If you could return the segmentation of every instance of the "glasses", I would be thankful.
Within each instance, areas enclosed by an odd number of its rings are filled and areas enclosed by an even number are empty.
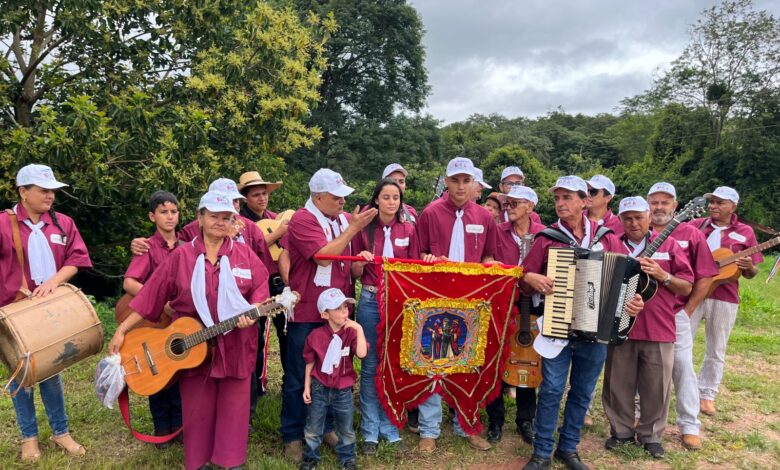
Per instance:
[[[504,203],[504,207],[507,208],[511,208],[513,209],[517,207],[521,204],[526,204],[530,201],[522,200],[511,200],[513,201],[508,201]]]
[[[509,187],[522,186],[523,186],[523,182],[521,181],[514,181],[510,182],[504,182],[503,184]]]
[[[596,196],[598,195],[600,190],[595,188],[590,188],[588,191],[589,195],[592,196]]]

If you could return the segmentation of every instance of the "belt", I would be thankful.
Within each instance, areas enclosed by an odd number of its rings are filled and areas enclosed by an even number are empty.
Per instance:
[[[364,285],[363,284],[362,289],[375,294],[376,292],[377,294],[377,287],[372,285]]]

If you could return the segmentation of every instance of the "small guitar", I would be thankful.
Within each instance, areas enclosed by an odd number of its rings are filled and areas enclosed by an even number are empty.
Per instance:
[[[713,257],[718,265],[719,269],[719,274],[714,277],[709,291],[708,296],[720,285],[738,280],[742,274],[742,270],[736,265],[737,260],[743,257],[752,255],[773,247],[780,244],[780,235],[765,242],[734,254],[729,248],[720,248],[712,252]]]
[[[134,296],[126,292],[118,301],[115,307],[115,317],[117,325],[121,324],[129,315],[133,310],[128,306],[134,297]],[[136,326],[136,328],[141,327],[162,328],[166,327],[171,323],[171,319],[169,315],[163,312],[158,323],[154,323],[144,320]]]
[[[287,210],[277,215],[276,219],[265,219],[259,220],[256,224],[264,234],[266,233],[270,234],[280,227],[284,221],[289,221],[293,215],[295,211],[291,210]],[[278,240],[271,245],[267,247],[274,261],[278,261],[280,255],[283,249],[278,244]]]
[[[650,258],[660,247],[676,228],[679,224],[689,219],[697,217],[703,212],[706,205],[706,200],[702,197],[696,197],[687,203],[685,207],[679,212],[674,217],[660,234],[656,237],[654,241],[647,246],[640,256]],[[637,291],[642,297],[644,302],[647,302],[654,297],[658,289],[658,281],[642,272],[640,275]]]
[[[506,361],[502,380],[512,386],[527,388],[537,388],[541,383],[542,378],[541,367],[541,356],[534,350],[533,345],[534,340],[539,333],[537,322],[538,316],[531,313],[531,297],[523,295],[520,299],[519,304],[520,314],[514,318],[515,326],[515,334],[510,337],[510,355]]]
[[[280,302],[281,296],[277,296],[259,306],[254,306],[245,312],[206,328],[197,319],[190,317],[181,317],[165,328],[135,328],[126,334],[124,343],[120,351],[122,366],[125,372],[125,379],[128,387],[137,394],[147,396],[155,394],[166,387],[180,370],[195,368],[204,362],[208,353],[207,341],[236,327],[240,316],[245,315],[251,320],[280,313],[287,309]],[[293,293],[299,300],[301,295]]]

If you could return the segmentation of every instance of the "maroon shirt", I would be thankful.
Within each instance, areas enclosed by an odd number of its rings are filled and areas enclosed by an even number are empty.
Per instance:
[[[456,207],[448,197],[428,205],[417,220],[416,228],[418,245],[420,253],[429,253],[435,256],[448,256],[452,234],[453,225],[456,219],[455,212],[461,208],[464,212],[462,218],[464,229],[464,261],[480,263],[484,257],[494,257],[496,252],[497,226],[494,219],[486,209],[469,200],[460,208]]]
[[[244,221],[245,227],[235,239],[240,242],[243,240],[258,257],[265,262],[266,258],[271,259],[267,247],[264,235],[254,222],[240,214],[235,217]],[[185,226],[177,235],[180,240],[184,242],[190,242],[196,237],[201,237],[201,230],[196,219]]]
[[[340,288],[348,297],[354,290],[350,269],[351,265],[349,261],[334,261],[331,265],[331,281],[330,286],[315,286],[314,281],[317,269],[317,265],[313,258],[318,251],[328,244],[328,240],[316,217],[304,207],[296,211],[289,223],[287,232],[284,238],[284,246],[289,251],[290,259],[289,285],[291,289],[301,294],[301,299],[294,309],[294,322],[322,323],[322,319],[316,305],[320,293],[329,288]],[[357,253],[349,243],[341,255],[347,256]]]
[[[132,258],[131,262],[126,271],[124,277],[134,279],[143,284],[147,281],[154,271],[166,261],[168,257],[178,245],[178,242],[172,249],[163,237],[159,232],[155,232],[152,236],[148,238],[149,250],[141,255],[136,255]]]
[[[603,218],[597,221],[599,226],[604,226],[611,229],[618,237],[622,236],[624,233],[623,225],[619,217],[612,212],[611,209],[608,209]],[[588,211],[586,208],[585,212],[586,218],[588,215]]]
[[[654,297],[644,304],[644,308],[637,316],[634,326],[629,335],[629,339],[634,340],[672,343],[676,341],[676,330],[675,317],[678,310],[676,296],[666,287],[659,282],[657,291]],[[662,269],[675,277],[692,283],[694,279],[694,274],[685,254],[674,237],[668,237],[655,252],[652,257]],[[630,254],[630,246],[626,245],[625,236],[621,238],[621,253]],[[658,233],[653,232],[649,239],[649,244],[657,238]]]
[[[683,223],[678,225],[674,230],[671,235],[677,242],[683,253],[685,254],[694,274],[694,282],[704,278],[716,276],[719,272],[717,265],[714,260],[704,237],[703,233],[691,225]],[[674,310],[678,312],[684,307],[687,302],[688,296],[677,296],[677,303]]]
[[[174,310],[173,320],[186,316],[200,320],[190,290],[194,266],[199,255],[206,253],[202,238],[198,237],[193,241],[183,244],[171,253],[168,258],[152,275],[129,306],[147,320],[157,322],[167,301]],[[237,328],[226,334],[213,338],[210,359],[200,366],[183,372],[186,376],[207,375],[216,378],[247,378],[255,368],[258,343],[258,327],[241,328]],[[226,238],[218,252],[218,256],[228,256],[239,291],[250,304],[259,303],[269,298],[267,270],[259,258],[244,244],[235,242]],[[206,259],[205,268],[206,299],[213,322],[218,323],[217,304],[219,283],[220,263],[213,265]]]
[[[512,235],[513,231],[513,224],[511,221],[502,223],[498,227],[497,245],[496,256],[496,260],[504,264],[511,265],[518,265],[520,256],[520,248]],[[529,229],[529,234],[534,235],[546,228],[544,225],[531,221]]]
[[[57,272],[64,266],[73,266],[79,268],[91,268],[92,264],[85,244],[73,220],[66,215],[56,212],[57,220],[66,235],[64,241],[60,229],[55,226],[49,214],[44,212],[39,219],[45,223],[42,229],[51,248]],[[22,277],[13,241],[11,221],[7,213],[3,210],[0,214],[0,275],[0,307],[15,301],[16,294],[22,285]],[[30,218],[21,204],[16,204],[16,209],[24,260],[24,275],[27,280],[28,289],[32,290],[37,286],[31,278],[29,265],[28,240],[32,230],[22,221]]]
[[[752,228],[744,223],[738,221],[737,215],[733,213],[730,226],[721,233],[721,248],[728,248],[734,253],[738,252],[757,245],[758,244]],[[717,287],[714,291],[708,298],[722,301],[730,303],[739,303],[739,280],[723,284]],[[690,222],[690,225],[702,231],[706,240],[713,231],[710,218],[704,219],[696,219]],[[764,259],[761,253],[755,253],[750,257],[755,265],[761,263]]]
[[[348,347],[348,352],[341,356],[341,360],[338,366],[334,368],[332,374],[325,374],[320,370],[334,332],[327,321],[323,326],[315,329],[307,336],[303,351],[303,358],[307,364],[314,363],[311,374],[312,378],[316,379],[326,387],[339,390],[352,387],[356,381],[357,377],[352,365],[357,343],[357,335],[354,329],[343,327],[336,334],[342,339],[342,354]]]
[[[396,218],[393,218],[390,224],[391,234],[390,234],[393,245],[393,258],[419,259],[419,255],[414,224],[409,222],[399,223]],[[373,254],[378,257],[382,256],[385,238],[384,231],[384,226],[377,216],[377,224],[375,228],[374,239]],[[352,247],[355,254],[365,251],[371,251],[369,245],[368,226],[360,232],[359,236],[354,238]],[[378,277],[377,270],[378,265],[370,263],[365,266],[361,280],[361,284],[376,286]]]

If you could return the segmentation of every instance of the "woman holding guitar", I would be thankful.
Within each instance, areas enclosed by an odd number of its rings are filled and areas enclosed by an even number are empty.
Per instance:
[[[176,249],[161,267],[156,270],[129,306],[134,311],[119,326],[109,345],[110,353],[117,353],[124,342],[125,333],[143,319],[157,322],[165,304],[169,302],[174,311],[173,320],[184,316],[196,318],[207,327],[226,320],[268,298],[268,272],[258,257],[246,244],[234,242],[228,235],[236,213],[229,195],[210,191],[200,199],[198,221],[201,230],[200,235]],[[242,316],[238,321],[238,328],[216,338],[210,350],[212,356],[198,367],[183,371],[179,378],[183,417],[185,469],[203,468],[210,462],[228,468],[241,466],[246,458],[248,438],[250,377],[255,365],[257,350],[257,329],[253,322]]]

